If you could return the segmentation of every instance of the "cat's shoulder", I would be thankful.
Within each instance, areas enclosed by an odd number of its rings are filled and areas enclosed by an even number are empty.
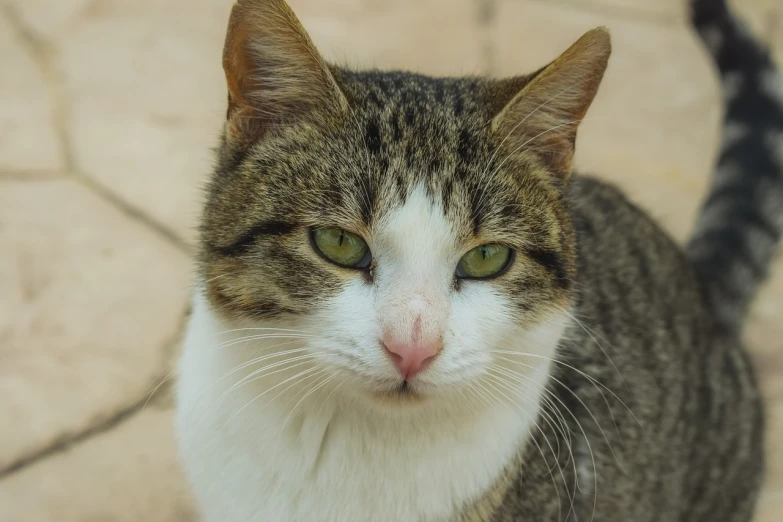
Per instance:
[[[656,222],[651,218],[647,212],[633,201],[633,196],[626,193],[622,188],[611,182],[589,174],[574,173],[565,188],[564,195],[578,229],[580,224],[586,225],[599,223],[614,228],[641,227],[650,232],[658,232],[659,228]]]

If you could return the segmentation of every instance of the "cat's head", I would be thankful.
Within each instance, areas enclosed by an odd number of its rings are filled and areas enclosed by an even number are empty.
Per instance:
[[[404,403],[455,392],[466,393],[484,377],[506,382],[544,373],[568,318],[575,280],[575,240],[564,195],[570,173],[576,129],[596,93],[610,54],[609,34],[601,28],[589,32],[553,63],[532,75],[503,80],[434,78],[399,72],[353,72],[326,64],[288,7],[280,0],[240,0],[232,13],[223,59],[229,90],[227,121],[202,223],[201,278],[210,307],[228,324],[267,328],[297,354],[347,384],[343,389],[373,399],[395,398]]]

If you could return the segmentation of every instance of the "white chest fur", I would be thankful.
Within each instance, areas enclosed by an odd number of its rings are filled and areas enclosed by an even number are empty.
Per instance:
[[[216,334],[228,329],[215,318],[201,298],[197,297],[180,365],[178,431],[184,465],[207,522],[302,521],[432,521],[449,519],[456,509],[480,497],[499,478],[532,425],[530,402],[514,411],[507,404],[485,405],[460,412],[421,408],[418,415],[400,415],[360,406],[338,391],[329,395],[313,393],[307,399],[286,393],[273,400],[274,392],[258,398],[271,384],[267,378],[253,381],[225,396],[226,390],[249,372],[244,370],[225,376],[254,353],[252,343],[219,348]]]

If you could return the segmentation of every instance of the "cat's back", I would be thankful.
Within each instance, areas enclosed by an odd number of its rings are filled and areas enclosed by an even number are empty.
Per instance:
[[[562,349],[565,362],[581,371],[577,372],[562,364],[552,383],[554,390],[574,411],[576,445],[586,455],[587,477],[596,477],[613,488],[600,487],[597,508],[603,520],[742,520],[751,505],[744,494],[727,497],[721,493],[726,487],[752,490],[757,484],[762,452],[762,418],[758,392],[748,358],[735,334],[725,331],[715,319],[698,272],[667,232],[614,186],[590,177],[575,176],[567,193],[577,236],[578,254],[578,298],[574,310],[574,325]],[[643,499],[635,498],[642,487],[652,493]],[[590,444],[577,442],[581,435]],[[660,509],[670,509],[668,518]],[[592,507],[593,497],[584,500]]]
[[[574,177],[566,193],[577,237],[578,253],[578,283],[581,289],[578,307],[582,313],[599,312],[602,306],[610,305],[614,312],[622,312],[635,325],[651,331],[660,326],[671,333],[679,330],[678,325],[670,323],[657,325],[656,321],[674,321],[685,316],[694,321],[701,321],[709,315],[699,278],[681,249],[661,226],[635,204],[616,186],[592,177],[579,175]],[[687,323],[686,329],[706,330],[706,324]],[[613,323],[604,325],[613,329],[622,325],[605,316],[603,320]]]

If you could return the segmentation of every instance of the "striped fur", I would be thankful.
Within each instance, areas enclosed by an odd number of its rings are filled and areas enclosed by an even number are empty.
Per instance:
[[[697,224],[696,230],[686,252],[707,286],[716,316],[727,329],[736,330],[741,327],[751,300],[766,276],[783,228],[783,78],[775,66],[769,53],[727,8],[724,0],[697,0],[693,2],[692,22],[714,59],[722,80],[725,106],[725,122],[721,152],[711,189]]]
[[[727,114],[720,163],[693,238],[685,251],[615,187],[570,171],[577,126],[597,90],[611,50],[606,29],[592,30],[556,61],[532,74],[506,79],[430,77],[403,72],[353,71],[325,63],[284,0],[239,0],[231,19],[224,58],[229,90],[229,111],[202,220],[199,283],[180,367],[177,422],[184,464],[207,522],[323,521],[524,522],[750,522],[764,472],[763,411],[752,367],[738,337],[748,305],[765,276],[783,225],[781,81],[769,58],[719,0],[693,0],[693,22],[712,51],[723,79]],[[401,380],[378,342],[387,330],[422,329],[443,333],[439,357],[416,378]],[[321,226],[344,228],[365,239],[374,258],[370,266],[352,270],[327,262],[313,250],[308,231]],[[460,280],[453,271],[463,252],[485,242],[503,243],[514,251],[513,264],[498,277],[481,281]]]

